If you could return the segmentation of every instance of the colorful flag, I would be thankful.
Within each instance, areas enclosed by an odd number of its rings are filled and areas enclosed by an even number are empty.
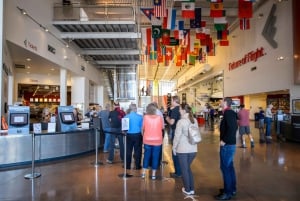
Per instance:
[[[186,2],[182,3],[182,18],[187,18],[194,19],[195,17],[195,3],[184,3]]]
[[[151,28],[143,28],[141,29],[142,37],[143,45],[148,46],[146,45],[151,45]]]
[[[250,1],[239,0],[238,5],[238,17],[241,18],[252,18],[252,2]]]
[[[162,44],[165,45],[170,45],[170,30],[166,29],[163,29],[162,32],[162,38],[161,36],[162,40]]]
[[[166,55],[165,59],[169,61],[173,59],[173,48],[171,47],[166,47]]]
[[[220,40],[220,44],[219,42],[220,46],[229,46],[229,41],[227,40]]]
[[[215,17],[213,18],[217,17],[221,17],[226,16],[226,10],[210,10],[210,17]]]
[[[162,32],[162,27],[160,26],[152,25],[152,38],[161,38]]]
[[[188,64],[193,65],[195,65],[196,59],[196,55],[192,54],[189,54],[188,59]]]
[[[190,28],[200,28],[201,26],[201,8],[195,8],[195,19],[190,19]]]
[[[240,21],[240,30],[246,30],[250,29],[250,19],[246,18],[241,18]]]
[[[167,23],[167,27],[166,28],[170,30],[174,30],[175,29],[176,21],[176,9],[172,8],[169,8],[168,11]]]
[[[153,8],[141,8],[142,13],[150,20],[151,20],[151,16],[154,15],[154,11]]]
[[[184,28],[184,21],[182,20],[176,20],[175,29],[176,30],[183,30]]]
[[[165,17],[166,15],[166,0],[153,0],[154,4],[154,16],[157,17]]]

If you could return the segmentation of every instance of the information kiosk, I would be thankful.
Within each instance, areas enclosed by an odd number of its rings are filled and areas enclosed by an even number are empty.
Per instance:
[[[77,129],[77,124],[75,120],[75,117],[73,111],[74,110],[73,106],[59,106],[58,109],[58,122],[57,120],[58,126],[58,131],[63,132],[72,131]]]
[[[8,117],[8,134],[29,134],[29,126],[30,110],[28,106],[9,106]]]

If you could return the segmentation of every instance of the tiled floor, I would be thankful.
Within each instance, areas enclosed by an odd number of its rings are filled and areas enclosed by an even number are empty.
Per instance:
[[[218,144],[219,134],[218,130],[212,131],[209,126],[201,126],[203,140],[199,145],[199,151],[196,160],[193,162],[192,167],[194,173],[196,190],[196,196],[192,197],[185,197],[181,191],[182,183],[181,178],[177,179],[169,178],[169,172],[173,172],[170,147],[167,136],[164,141],[164,160],[168,162],[158,173],[160,176],[157,180],[145,179],[141,179],[139,171],[132,171],[133,177],[127,178],[122,177],[124,172],[121,161],[111,164],[105,164],[106,154],[99,152],[99,158],[104,164],[96,167],[90,163],[95,162],[95,155],[93,154],[48,164],[38,165],[34,171],[41,173],[41,177],[30,180],[24,179],[24,175],[31,172],[31,168],[21,168],[13,170],[0,171],[0,201],[92,201],[96,200],[103,201],[150,201],[155,200],[168,201],[191,200],[207,201],[214,200],[214,195],[218,193],[218,189],[222,187],[222,181],[219,167]],[[235,165],[238,183],[238,189],[237,196],[231,200],[248,201],[300,201],[300,143],[287,142],[283,143],[279,143],[275,141],[271,144],[255,144],[255,148],[238,148],[235,157]],[[252,133],[254,134],[256,143],[258,140],[258,130],[252,127]]]

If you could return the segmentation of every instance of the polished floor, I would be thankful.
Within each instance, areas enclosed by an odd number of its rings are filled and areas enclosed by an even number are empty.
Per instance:
[[[135,170],[131,171],[132,177],[124,177],[124,170],[117,154],[116,157],[116,162],[112,164],[105,163],[107,155],[99,150],[98,159],[104,164],[97,166],[93,164],[96,160],[95,154],[91,154],[48,164],[40,164],[36,166],[35,173],[41,173],[41,177],[33,179],[25,179],[24,175],[31,173],[31,168],[29,167],[12,170],[0,170],[0,201],[122,201],[150,201],[154,200],[169,201],[190,200],[209,201],[214,200],[214,195],[218,194],[218,189],[222,187],[222,181],[219,167],[218,146],[219,133],[217,128],[212,129],[209,125],[201,126],[203,140],[199,145],[199,151],[195,160],[192,165],[195,180],[196,192],[196,196],[186,196],[181,192],[182,182],[180,178],[169,178],[169,172],[173,171],[171,159],[171,153],[167,135],[164,141],[164,156],[163,160],[169,163],[162,165],[157,181],[149,178],[141,179],[139,171]],[[275,133],[273,144],[262,144],[256,143],[254,148],[251,149],[248,142],[248,148],[238,148],[235,157],[235,163],[238,185],[237,196],[231,200],[248,201],[300,201],[300,143],[286,142],[276,142]],[[256,142],[258,141],[258,129],[251,127]],[[6,153],[1,153],[2,158]]]

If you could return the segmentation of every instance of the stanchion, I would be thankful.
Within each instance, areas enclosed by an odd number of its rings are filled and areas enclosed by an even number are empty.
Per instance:
[[[164,174],[164,166],[169,164],[168,163],[168,162],[164,160],[164,152],[163,154],[164,149],[164,145],[165,143],[163,139],[162,148],[162,153],[161,168],[161,173],[162,181],[168,181],[172,178],[165,177]]]
[[[124,141],[123,139],[124,143],[124,173],[119,175],[119,177],[121,177],[125,179],[134,176],[132,175],[127,173],[127,170],[126,166],[127,162],[126,155],[127,157],[127,131],[124,131],[124,137],[123,135]]]
[[[104,164],[100,161],[98,161],[98,132],[96,131],[101,131],[97,128],[94,128],[95,132],[95,162],[90,163],[96,167],[100,166],[98,165],[102,165]],[[99,137],[99,141],[100,143],[100,139]]]
[[[31,174],[27,174],[24,176],[26,180],[27,179],[33,179],[41,176],[41,174],[34,171],[35,169],[35,133],[32,133],[32,161]]]

